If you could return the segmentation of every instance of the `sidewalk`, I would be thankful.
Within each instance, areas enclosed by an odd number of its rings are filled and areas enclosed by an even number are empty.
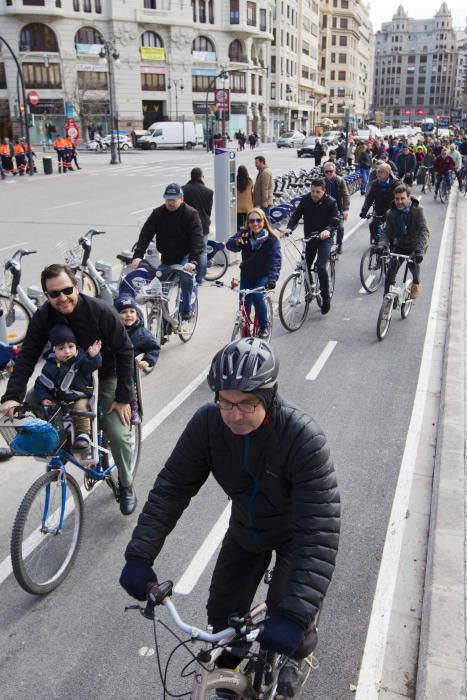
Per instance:
[[[416,687],[416,700],[453,700],[466,697],[466,651],[467,551],[466,486],[467,482],[465,453],[467,420],[467,286],[466,282],[467,264],[467,197],[459,196],[457,207],[448,332],[445,354],[439,425],[437,443],[429,535]]]

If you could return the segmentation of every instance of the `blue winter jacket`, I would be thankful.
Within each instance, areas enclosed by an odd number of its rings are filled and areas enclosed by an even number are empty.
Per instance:
[[[43,367],[41,375],[37,378],[34,387],[35,398],[40,402],[44,400],[60,401],[71,403],[85,397],[91,397],[93,393],[93,387],[92,372],[99,369],[102,365],[102,358],[99,352],[93,359],[83,349],[78,349],[78,355],[67,362],[58,362],[53,352],[49,354]],[[70,370],[76,372],[69,387],[65,390],[61,388],[62,383]],[[53,388],[47,386],[51,380]]]
[[[135,356],[144,353],[143,359],[152,367],[157,363],[160,352],[160,346],[150,331],[146,329],[141,321],[137,321],[131,326],[127,326],[126,329],[129,336],[135,352]]]
[[[240,242],[241,236],[246,232],[242,230],[233,235],[226,243],[226,248],[234,252],[241,252],[242,257],[242,261],[240,265],[242,276],[248,279],[258,279],[262,277],[267,277],[269,282],[277,282],[280,274],[281,266],[281,248],[279,239],[275,236],[270,234],[265,242],[256,250],[252,250],[249,242],[243,245]]]

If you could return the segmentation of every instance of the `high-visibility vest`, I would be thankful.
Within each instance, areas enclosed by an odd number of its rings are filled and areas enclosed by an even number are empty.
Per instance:
[[[23,146],[20,144],[15,144],[14,147],[14,153],[17,154],[24,154],[25,151],[24,150]]]
[[[5,156],[11,156],[11,152],[10,145],[8,144],[2,144],[0,147],[0,155]]]
[[[53,144],[55,148],[61,149],[65,148],[66,144],[65,140],[60,136],[55,139],[54,144]]]

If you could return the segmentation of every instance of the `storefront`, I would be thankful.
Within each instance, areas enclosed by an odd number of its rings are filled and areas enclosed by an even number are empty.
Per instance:
[[[7,137],[12,138],[12,126],[10,118],[9,103],[7,99],[0,99],[0,139]]]
[[[155,122],[167,120],[166,111],[166,102],[162,100],[142,100],[143,128],[147,129]]]
[[[63,136],[66,119],[63,99],[40,99],[37,105],[29,105],[29,109],[31,116],[30,141],[34,144],[40,144],[44,146],[47,144],[51,145],[59,133]]]
[[[247,109],[247,103],[241,103],[231,102],[230,109],[230,114],[229,131],[231,138],[236,133],[240,131],[248,136]]]
[[[218,125],[215,116],[216,109],[213,101],[207,103],[207,112],[206,109],[206,101],[202,102],[192,102],[193,108],[194,120],[196,124],[202,124],[205,135],[207,126],[210,133],[215,134],[218,130]]]

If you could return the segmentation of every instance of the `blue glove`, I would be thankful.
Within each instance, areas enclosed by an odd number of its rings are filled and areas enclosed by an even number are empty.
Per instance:
[[[364,210],[362,210],[359,215],[360,218],[365,219],[367,214]]]
[[[151,583],[157,583],[157,576],[151,567],[146,563],[139,560],[129,560],[125,565],[120,576],[119,583],[128,593],[131,596],[138,600],[142,601],[146,599],[146,593],[147,585]]]
[[[275,614],[265,620],[263,632],[262,630],[258,638],[262,647],[266,649],[290,656],[298,649],[303,640],[305,631],[303,627],[291,619],[279,614]]]

